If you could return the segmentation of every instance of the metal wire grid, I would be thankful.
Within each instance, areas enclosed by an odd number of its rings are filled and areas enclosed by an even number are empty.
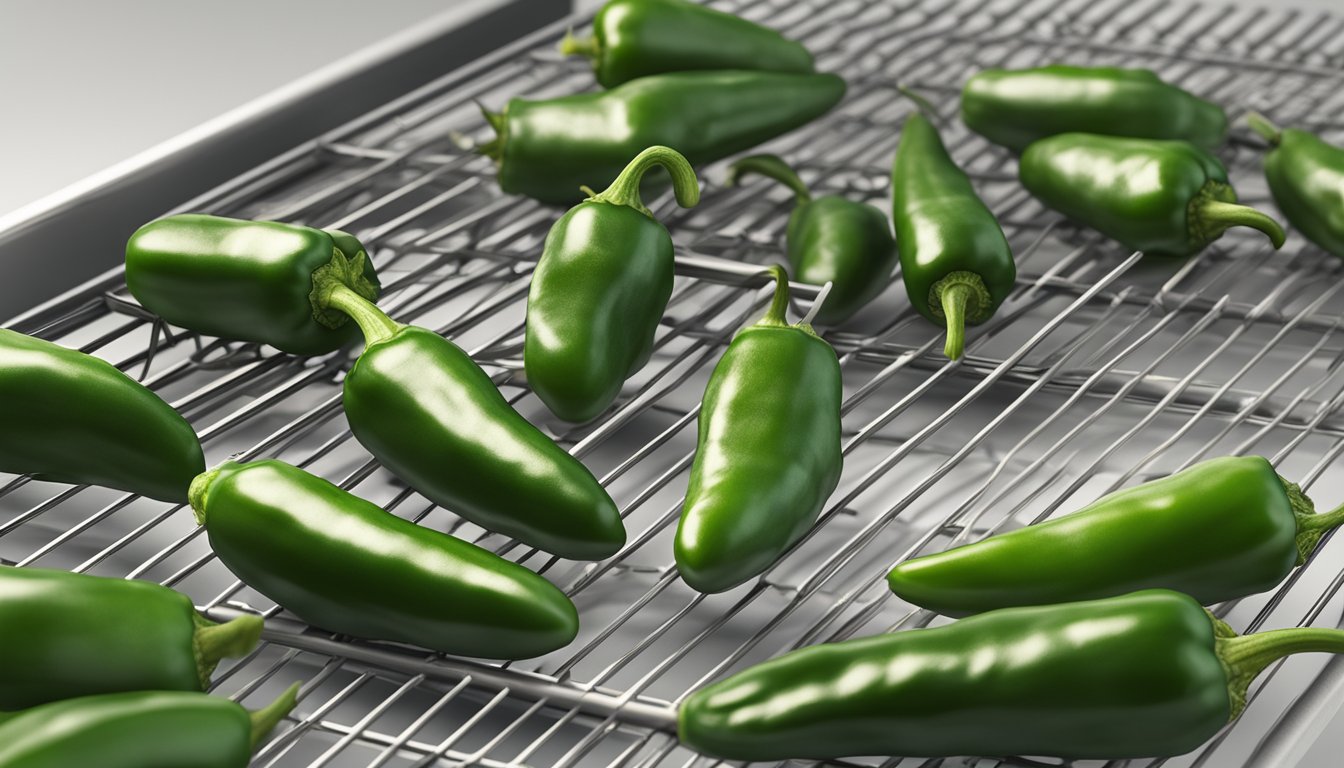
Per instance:
[[[907,104],[892,87],[899,80],[927,93],[944,111],[944,139],[1002,221],[1019,261],[1018,287],[993,321],[971,332],[965,361],[943,361],[938,334],[909,308],[898,283],[846,327],[827,331],[844,371],[845,474],[816,530],[758,582],[707,598],[680,583],[670,554],[704,381],[733,331],[763,308],[748,265],[777,257],[789,196],[762,183],[724,190],[710,167],[701,206],[681,212],[665,194],[651,205],[678,242],[680,277],[651,361],[607,415],[577,429],[552,419],[525,387],[520,358],[523,311],[530,271],[556,210],[498,194],[489,162],[466,147],[487,137],[471,100],[497,107],[511,95],[545,96],[592,87],[584,66],[551,53],[563,27],[551,28],[297,151],[186,207],[229,215],[300,221],[352,230],[370,247],[388,289],[382,304],[392,315],[450,335],[483,364],[516,407],[592,467],[621,506],[631,541],[618,556],[596,565],[556,560],[474,527],[401,486],[351,439],[339,409],[340,378],[351,358],[297,359],[164,326],[133,303],[117,274],[88,288],[68,311],[29,316],[40,335],[105,356],[165,395],[198,427],[211,464],[231,455],[279,457],[326,476],[410,519],[455,533],[539,570],[574,597],[584,626],[575,644],[540,660],[496,665],[439,657],[387,644],[355,642],[306,627],[239,583],[214,558],[188,510],[94,488],[64,488],[17,478],[0,488],[0,556],[11,562],[157,580],[186,592],[216,618],[251,609],[268,615],[266,644],[219,675],[218,692],[258,704],[296,678],[308,681],[290,727],[259,752],[254,765],[690,765],[698,759],[668,735],[674,702],[707,680],[804,644],[925,625],[934,619],[890,596],[880,578],[894,561],[1071,510],[1103,493],[1222,454],[1261,453],[1325,504],[1344,498],[1344,475],[1330,466],[1343,450],[1339,264],[1295,237],[1275,255],[1258,238],[1234,233],[1186,263],[1154,262],[1129,253],[1044,211],[1015,184],[1012,160],[954,121],[958,86],[976,69],[1054,61],[1147,66],[1240,114],[1252,108],[1339,141],[1344,20],[1158,3],[801,2],[740,1],[716,4],[807,41],[822,68],[846,75],[850,94],[831,115],[770,145],[795,163],[812,187],[885,206],[888,167]],[[1245,716],[1205,749],[1170,764],[1219,766],[1285,755],[1329,717],[1344,665],[1298,657],[1263,677]],[[1218,609],[1239,629],[1339,621],[1342,547],[1329,540],[1280,590]],[[1240,134],[1224,155],[1244,200],[1267,205],[1255,146]],[[1022,758],[967,759],[956,764],[1026,763]]]

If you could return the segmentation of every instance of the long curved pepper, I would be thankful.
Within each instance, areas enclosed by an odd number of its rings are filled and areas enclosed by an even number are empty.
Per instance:
[[[1271,147],[1264,160],[1264,173],[1276,205],[1292,226],[1318,246],[1337,257],[1344,258],[1344,148],[1327,143],[1311,133],[1295,129],[1280,129],[1262,115],[1251,113],[1246,118],[1249,125],[1269,142]]]
[[[726,182],[729,186],[738,184],[743,176],[757,174],[782,183],[794,192],[796,201],[786,229],[786,251],[794,274],[799,281],[816,285],[833,282],[832,292],[815,319],[820,323],[830,326],[847,320],[886,288],[897,259],[896,245],[886,215],[876,207],[834,195],[813,198],[805,184],[785,161],[775,155],[761,154],[740,159],[730,166]]]
[[[893,214],[903,278],[912,306],[930,321],[946,326],[945,356],[955,360],[963,354],[965,325],[986,322],[1010,293],[1017,275],[1011,249],[994,215],[981,200],[967,176],[949,156],[936,129],[923,112],[923,100],[915,97],[922,109],[907,118],[892,165]]]
[[[783,267],[773,266],[766,270],[777,283],[771,306],[758,322],[738,332],[711,374],[699,413],[697,449],[691,466],[689,486],[674,544],[675,559],[684,582],[703,593],[722,592],[761,574],[812,527],[840,477],[842,462],[840,439],[841,376],[836,353],[809,326],[788,324],[789,282]]]
[[[655,335],[673,288],[674,252],[671,235],[640,200],[641,182],[647,172],[660,166],[669,172],[678,204],[689,209],[699,202],[699,186],[693,169],[682,155],[667,147],[653,146],[639,153],[604,192],[593,194],[565,214],[551,228],[531,282],[527,307],[524,365],[529,385],[553,413],[569,422],[585,422],[599,415],[616,399],[626,379],[645,365],[652,354]]]

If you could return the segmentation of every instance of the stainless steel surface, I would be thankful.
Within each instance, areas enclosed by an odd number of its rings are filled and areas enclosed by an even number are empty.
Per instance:
[[[893,88],[898,80],[926,93],[942,108],[945,140],[1003,222],[1020,264],[1017,288],[995,319],[971,332],[965,362],[945,362],[938,333],[912,311],[898,283],[849,325],[824,333],[842,355],[846,472],[818,527],[759,581],[710,598],[688,590],[672,566],[671,541],[694,443],[694,422],[706,377],[735,328],[759,314],[765,299],[740,266],[776,258],[790,200],[766,183],[725,190],[719,165],[702,170],[705,195],[698,208],[683,212],[665,194],[651,204],[677,241],[680,277],[650,365],[633,378],[617,406],[594,423],[575,428],[552,419],[525,386],[519,356],[528,276],[556,210],[498,193],[489,162],[458,145],[487,138],[473,99],[498,108],[509,96],[559,94],[592,86],[584,64],[554,55],[563,22],[183,207],[229,215],[297,220],[353,230],[369,245],[389,290],[383,304],[393,316],[440,330],[475,355],[518,409],[588,463],[619,503],[631,535],[625,551],[597,565],[556,560],[474,527],[403,487],[352,440],[338,406],[346,354],[305,361],[164,327],[133,304],[116,271],[14,321],[17,327],[109,358],[162,393],[198,426],[211,464],[231,455],[280,457],[323,475],[401,515],[480,543],[545,574],[575,598],[583,624],[577,642],[542,659],[506,664],[463,661],[380,643],[355,642],[303,626],[230,576],[184,509],[121,494],[14,479],[0,489],[0,556],[12,562],[151,579],[182,589],[215,616],[256,609],[271,618],[263,648],[223,672],[217,691],[257,704],[293,680],[307,680],[296,716],[257,756],[256,766],[573,765],[653,768],[713,764],[680,747],[669,732],[675,702],[706,681],[801,645],[940,622],[892,597],[881,578],[893,561],[1071,510],[1112,489],[1155,478],[1217,454],[1263,453],[1324,506],[1344,501],[1344,441],[1340,263],[1294,236],[1279,254],[1254,235],[1235,231],[1187,262],[1132,255],[1042,209],[1014,182],[1013,161],[953,120],[958,87],[975,69],[1056,61],[1143,65],[1226,106],[1235,120],[1251,107],[1342,141],[1344,18],[1142,2],[738,1],[716,4],[807,40],[822,68],[844,73],[851,91],[833,114],[769,145],[796,163],[813,187],[886,206],[888,166],[908,104]],[[1338,664],[1312,655],[1282,663],[1257,681],[1245,716],[1191,756],[1136,765],[1292,765],[1333,715],[1342,682]],[[1277,591],[1218,607],[1237,630],[1341,623],[1344,541],[1333,536]],[[1267,206],[1255,142],[1241,127],[1224,154],[1243,199]],[[1026,764],[1021,758],[966,758],[943,765]],[[874,758],[836,764],[926,765],[926,761]]]

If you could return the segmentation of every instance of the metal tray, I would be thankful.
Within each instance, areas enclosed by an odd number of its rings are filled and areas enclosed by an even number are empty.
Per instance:
[[[499,193],[490,161],[469,150],[489,136],[473,101],[497,108],[512,95],[545,96],[593,87],[586,65],[554,54],[556,40],[581,17],[551,26],[183,206],[225,215],[298,221],[352,230],[368,244],[388,288],[383,305],[396,318],[439,330],[473,354],[518,409],[592,467],[620,505],[631,537],[625,551],[597,565],[557,560],[477,528],[409,491],[351,439],[338,402],[349,353],[302,360],[165,326],[135,304],[115,271],[10,322],[16,328],[106,357],[164,395],[198,427],[210,464],[232,456],[282,458],[333,480],[403,516],[476,542],[541,572],[574,597],[583,628],[572,646],[527,663],[487,664],[332,636],[301,624],[240,583],[214,558],[188,509],[106,491],[0,477],[0,557],[9,562],[160,581],[190,594],[205,611],[222,618],[244,609],[268,615],[266,642],[253,656],[223,668],[216,691],[256,705],[296,679],[307,681],[295,715],[257,755],[255,766],[676,766],[714,763],[678,746],[671,732],[675,703],[700,684],[802,645],[941,622],[891,596],[881,577],[896,560],[1072,510],[1110,490],[1168,474],[1209,456],[1261,453],[1326,507],[1344,501],[1344,438],[1340,262],[1294,236],[1275,254],[1260,237],[1233,231],[1197,257],[1178,262],[1133,255],[1041,208],[1016,184],[1013,158],[967,131],[955,118],[959,85],[978,68],[1061,62],[1147,66],[1186,88],[1224,104],[1239,127],[1223,154],[1244,201],[1270,205],[1259,172],[1260,145],[1239,123],[1249,108],[1344,141],[1344,19],[1150,2],[750,0],[714,3],[807,42],[822,69],[841,72],[851,84],[846,100],[828,116],[767,146],[795,163],[813,188],[886,207],[888,168],[909,103],[894,88],[902,82],[930,96],[945,117],[944,139],[1001,220],[1019,261],[1017,289],[992,321],[971,331],[964,362],[942,359],[940,334],[911,310],[899,281],[845,327],[825,330],[844,368],[845,475],[819,526],[760,580],[719,596],[699,596],[679,581],[670,553],[705,379],[734,330],[764,309],[756,265],[778,258],[790,197],[764,182],[724,189],[721,165],[701,169],[706,192],[697,209],[679,210],[666,194],[650,202],[677,242],[679,279],[650,364],[630,381],[617,405],[593,423],[576,428],[553,419],[526,387],[519,354],[529,274],[557,210]],[[1344,686],[1344,661],[1304,655],[1278,665],[1257,681],[1245,716],[1197,753],[1132,765],[1289,765],[1302,756],[1336,713]],[[1237,630],[1340,623],[1344,544],[1331,538],[1279,590],[1218,607]],[[935,760],[850,759],[835,765],[1037,765],[1022,757]],[[815,292],[799,286],[801,312]]]

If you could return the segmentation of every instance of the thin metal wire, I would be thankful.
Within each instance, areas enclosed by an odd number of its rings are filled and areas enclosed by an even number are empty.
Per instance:
[[[194,202],[193,210],[297,221],[352,230],[368,246],[387,288],[381,303],[393,316],[449,335],[480,361],[511,403],[593,468],[619,504],[631,536],[620,554],[594,565],[560,560],[485,531],[427,502],[383,470],[355,443],[340,413],[340,384],[350,352],[302,361],[251,345],[209,339],[159,323],[114,281],[42,321],[40,335],[103,356],[163,394],[196,424],[210,460],[276,456],[323,475],[420,524],[441,528],[530,566],[563,587],[579,607],[583,630],[576,644],[541,659],[503,664],[464,661],[385,644],[354,641],[305,626],[228,574],[185,508],[90,488],[67,489],[17,477],[0,486],[0,560],[156,580],[187,592],[216,619],[251,610],[269,617],[262,648],[222,668],[215,686],[245,703],[261,702],[294,679],[307,679],[291,728],[257,752],[256,766],[541,765],[675,766],[696,760],[670,736],[675,702],[702,683],[799,645],[927,625],[934,617],[891,596],[880,577],[897,560],[1048,518],[1112,490],[1222,454],[1260,453],[1322,500],[1344,499],[1344,474],[1331,468],[1344,447],[1340,264],[1295,236],[1281,254],[1237,232],[1181,264],[1132,255],[1045,210],[1015,183],[1013,160],[956,122],[959,85],[977,69],[1054,61],[1152,67],[1170,81],[1225,104],[1234,121],[1252,109],[1342,140],[1341,18],[1122,2],[728,0],[715,6],[773,26],[809,45],[822,69],[845,74],[850,93],[831,115],[771,143],[819,194],[841,194],[885,208],[890,160],[908,104],[893,87],[898,81],[930,96],[943,118],[944,140],[1001,220],[1019,261],[1018,285],[993,320],[971,331],[963,361],[941,360],[938,333],[907,302],[898,283],[844,328],[822,330],[841,355],[845,476],[816,528],[760,580],[719,596],[697,595],[680,581],[670,554],[704,381],[734,331],[763,310],[758,263],[777,260],[791,199],[764,181],[724,189],[717,165],[701,171],[702,205],[681,211],[666,193],[648,202],[678,243],[678,281],[649,363],[610,411],[589,425],[568,425],[551,418],[526,386],[520,360],[524,304],[532,267],[555,210],[497,192],[490,162],[462,147],[488,138],[473,101],[497,107],[513,95],[546,96],[592,87],[585,65],[556,56],[553,47],[571,19],[373,113]],[[1311,677],[1295,659],[1261,676],[1245,716],[1198,753],[1157,764],[1233,764],[1272,747],[1274,727],[1300,732],[1320,710],[1290,704]],[[1339,620],[1340,548],[1330,538],[1275,592],[1217,607],[1239,630]],[[1238,126],[1222,155],[1244,200],[1267,206],[1255,139]],[[816,287],[798,285],[799,310],[806,312]]]

